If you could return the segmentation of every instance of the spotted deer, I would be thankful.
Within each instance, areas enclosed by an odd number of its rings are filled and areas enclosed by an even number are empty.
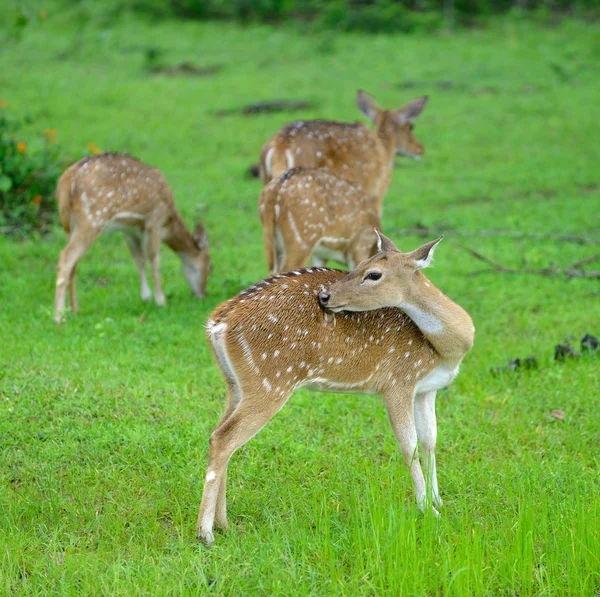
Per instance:
[[[374,228],[380,228],[378,201],[346,181],[336,177],[324,169],[299,167],[289,170],[266,185],[259,198],[259,210],[263,231],[263,240],[270,274],[304,267],[311,256],[314,266],[323,265],[325,260],[332,259],[345,264],[351,269],[377,252],[377,236]]]
[[[379,252],[348,273],[321,267],[292,271],[263,280],[216,308],[207,322],[207,334],[216,359],[227,384],[227,410],[210,438],[208,464],[197,528],[198,537],[210,546],[214,540],[213,526],[227,529],[226,504],[226,476],[228,463],[233,453],[262,429],[284,405],[295,390],[303,386],[314,390],[340,392],[378,393],[383,396],[391,424],[414,482],[417,503],[421,509],[442,505],[436,475],[435,452],[437,430],[435,410],[436,391],[450,383],[457,374],[460,362],[473,345],[474,331],[472,320],[466,312],[433,285],[420,270],[430,265],[439,238],[409,253],[401,253],[388,238],[380,234]],[[416,454],[418,439],[421,445],[426,476]]]
[[[160,280],[160,245],[163,241],[181,258],[184,274],[194,294],[198,297],[204,297],[208,274],[211,268],[207,235],[199,223],[191,235],[174,204],[172,191],[161,172],[128,155],[119,153],[105,153],[99,155],[86,157],[68,168],[59,179],[56,194],[61,223],[69,239],[58,260],[54,316],[58,323],[64,319],[66,299],[66,288],[68,284],[72,312],[79,312],[75,291],[75,279],[77,264],[102,232],[122,231],[139,272],[141,284],[141,297],[145,302],[152,298],[145,271],[146,255],[151,264],[154,286],[155,302],[163,307],[166,303]]]
[[[390,185],[395,154],[418,158],[423,154],[424,149],[413,133],[415,119],[421,114],[427,102],[427,96],[417,98],[397,110],[384,110],[378,107],[374,99],[360,89],[357,94],[358,109],[376,125],[374,131],[362,122],[346,123],[325,120],[297,121],[286,125],[264,144],[260,157],[259,172],[264,185],[295,166],[308,166],[328,169],[331,173],[359,186],[370,195],[382,200]]]

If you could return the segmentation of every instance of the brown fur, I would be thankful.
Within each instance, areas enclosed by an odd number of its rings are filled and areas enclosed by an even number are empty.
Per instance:
[[[412,132],[414,121],[425,105],[427,98],[419,98],[397,110],[380,110],[371,97],[359,90],[358,99],[359,109],[375,123],[374,131],[361,122],[347,123],[326,120],[298,121],[286,125],[264,144],[260,156],[260,174],[264,185],[292,167],[305,166],[328,169],[332,174],[358,185],[367,193],[381,200],[385,196],[391,180],[394,155],[398,153],[417,157],[423,154],[423,147]],[[271,150],[270,166],[267,158]]]
[[[418,270],[429,265],[438,239],[409,254],[402,254],[381,234],[382,253],[362,263],[350,274],[325,268],[312,268],[275,275],[254,285],[215,309],[207,324],[208,336],[217,362],[227,383],[227,405],[225,413],[210,439],[209,460],[198,521],[198,536],[209,546],[213,541],[213,525],[227,529],[226,502],[226,472],[231,455],[261,429],[284,405],[294,390],[302,386],[317,390],[370,393],[380,393],[384,398],[391,423],[414,482],[419,507],[427,507],[426,481],[416,454],[418,438],[421,444],[425,466],[432,478],[430,494],[435,505],[441,506],[435,471],[436,425],[434,403],[436,390],[450,382],[457,373],[459,363],[472,344],[474,331],[470,317],[442,293]],[[407,315],[409,309],[429,330],[425,331]],[[374,281],[369,276],[373,273],[382,275]],[[398,301],[407,306],[398,309]],[[435,322],[443,326],[438,331]]]
[[[377,237],[374,228],[381,228],[377,201],[346,181],[336,177],[324,169],[301,167],[291,169],[265,186],[259,198],[259,209],[263,231],[264,246],[270,273],[304,267],[311,255],[317,258],[320,250],[325,260],[329,251],[338,254],[337,260],[352,267],[377,252]]]
[[[199,224],[192,237],[174,204],[172,191],[161,172],[126,154],[106,153],[87,157],[69,167],[59,179],[56,193],[61,223],[70,240],[59,257],[55,304],[55,319],[60,322],[64,316],[66,284],[69,285],[72,312],[78,311],[74,286],[77,263],[101,233],[107,229],[114,228],[124,232],[140,274],[143,298],[147,300],[149,291],[145,275],[145,260],[142,239],[146,240],[148,258],[151,262],[157,303],[164,304],[165,300],[160,283],[159,269],[159,248],[162,240],[183,259],[185,275],[198,296],[203,296],[210,263],[206,233]]]

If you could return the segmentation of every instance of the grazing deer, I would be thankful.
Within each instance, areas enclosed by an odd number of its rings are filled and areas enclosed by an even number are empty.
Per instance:
[[[123,232],[140,275],[142,300],[147,301],[153,297],[146,277],[144,246],[152,269],[155,299],[158,305],[165,306],[165,297],[161,286],[159,269],[161,240],[165,242],[182,260],[184,274],[194,294],[198,297],[204,297],[207,279],[211,267],[208,249],[208,237],[199,223],[192,237],[175,206],[171,189],[161,172],[128,155],[119,153],[105,153],[99,155],[86,157],[68,168],[59,179],[56,193],[61,223],[69,238],[67,245],[60,254],[57,274],[54,318],[59,323],[64,317],[67,283],[69,287],[71,311],[78,312],[78,306],[75,294],[75,277],[77,264],[101,233],[118,230]]]
[[[442,505],[437,483],[435,460],[436,433],[435,398],[437,390],[449,384],[457,374],[460,362],[473,345],[474,331],[472,320],[466,312],[435,287],[420,270],[430,265],[438,239],[408,253],[401,253],[387,237],[380,235],[379,253],[360,264],[350,273],[324,268],[313,268],[276,275],[260,282],[215,309],[207,324],[207,332],[215,357],[227,384],[227,405],[225,414],[210,437],[208,464],[198,522],[197,535],[209,546],[213,541],[213,524],[226,529],[226,472],[231,455],[264,427],[297,388],[304,386],[315,390],[382,394],[389,418],[412,477],[419,507]],[[416,452],[418,439],[421,444],[424,464],[430,483],[426,483]]]
[[[348,123],[320,120],[293,122],[284,127],[265,143],[261,151],[259,171],[264,184],[295,166],[307,166],[325,168],[337,176],[358,185],[367,193],[382,200],[391,182],[394,154],[418,158],[423,154],[423,147],[413,134],[414,122],[426,105],[427,96],[416,98],[398,110],[383,110],[378,107],[373,98],[360,89],[357,95],[357,103],[360,111],[376,125],[374,131],[361,122]]]
[[[346,264],[350,268],[377,253],[377,236],[374,229],[381,227],[377,201],[346,181],[336,177],[324,169],[301,167],[289,170],[265,186],[259,198],[259,209],[263,230],[264,245],[270,274],[304,267],[311,254],[315,266],[323,265],[325,260],[333,259]]]

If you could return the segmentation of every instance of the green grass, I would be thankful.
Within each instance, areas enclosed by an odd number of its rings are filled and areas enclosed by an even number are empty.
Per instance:
[[[432,97],[415,130],[427,149],[421,162],[399,161],[385,205],[384,229],[402,248],[413,249],[423,240],[398,234],[414,224],[443,225],[465,232],[496,228],[543,234],[574,234],[597,239],[600,222],[598,94],[600,90],[600,39],[595,26],[568,21],[554,29],[535,29],[509,20],[489,30],[430,37],[302,36],[292,30],[176,22],[148,24],[125,15],[115,22],[86,21],[79,12],[53,14],[44,22],[25,29],[19,42],[3,29],[0,95],[16,113],[32,113],[31,131],[56,127],[64,152],[77,158],[91,140],[104,150],[125,150],[164,170],[187,222],[200,218],[209,232],[214,266],[206,301],[195,301],[186,285],[176,258],[163,249],[163,284],[169,301],[166,310],[139,302],[136,268],[119,236],[101,238],[83,260],[78,273],[81,313],[57,329],[51,318],[56,260],[65,240],[58,226],[48,238],[24,241],[0,238],[0,594],[5,595],[486,595],[597,596],[600,590],[599,358],[588,357],[555,365],[553,344],[590,332],[600,336],[599,281],[496,274],[466,275],[482,267],[450,235],[438,249],[430,278],[471,313],[477,329],[476,343],[454,385],[439,394],[439,480],[445,506],[439,520],[417,513],[409,477],[378,397],[297,392],[285,409],[231,460],[229,483],[230,530],[208,552],[194,538],[209,436],[223,409],[224,385],[204,339],[203,324],[214,307],[266,273],[256,206],[260,183],[244,176],[268,136],[293,118],[359,119],[353,100],[357,87],[370,91],[383,106],[397,106],[424,92]],[[459,241],[509,266],[520,267],[523,254],[532,267],[565,266],[598,252],[597,246],[501,237],[468,237]],[[313,99],[319,107],[292,114],[216,117],[215,112],[259,100],[285,97]],[[165,62],[224,65],[213,77],[197,78],[150,76],[143,67],[148,47],[163,49]],[[489,369],[530,354],[538,355],[540,370],[492,376]],[[551,416],[553,408],[565,411],[564,422]]]

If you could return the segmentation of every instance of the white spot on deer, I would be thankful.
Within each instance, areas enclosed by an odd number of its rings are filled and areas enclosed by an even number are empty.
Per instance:
[[[286,149],[285,152],[288,170],[294,167],[294,158],[293,154],[290,149]]]
[[[265,379],[264,377],[262,384],[263,382],[263,385],[267,391],[268,392],[272,391],[271,390],[271,385],[266,377]]]
[[[267,356],[267,353],[263,353],[262,356],[262,360],[266,360]]]
[[[268,150],[266,157],[265,158],[265,169],[269,176],[272,176],[272,159],[275,149],[276,148],[272,147]]]
[[[274,353],[274,357],[278,357],[280,353],[280,351],[279,350],[275,350]]]
[[[410,352],[408,350],[406,353],[405,351],[404,357],[407,358],[410,356]]]

